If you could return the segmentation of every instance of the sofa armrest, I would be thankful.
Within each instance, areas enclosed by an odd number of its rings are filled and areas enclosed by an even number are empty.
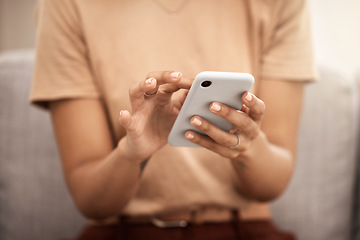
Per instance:
[[[58,239],[66,237],[74,237],[78,232],[85,221],[79,214],[70,198],[65,185],[51,127],[49,113],[29,105],[28,98],[32,75],[34,51],[19,51],[0,54],[0,176],[0,240],[21,240]]]
[[[307,86],[299,136],[297,166],[292,180],[286,192],[280,199],[273,203],[272,207],[275,220],[280,227],[294,231],[300,240],[347,240],[350,236],[353,191],[355,176],[357,131],[358,125],[357,116],[359,111],[354,100],[358,96],[353,80],[324,67],[320,67],[319,71],[320,81]]]
[[[357,130],[359,134],[358,137],[357,161],[356,172],[356,180],[354,194],[353,212],[352,219],[352,229],[351,240],[360,240],[360,128],[357,129]],[[356,76],[357,82],[356,80],[358,92],[360,92],[360,68],[356,75]],[[359,103],[358,108],[360,108],[360,96],[358,96]],[[360,112],[358,116],[358,121],[360,121]]]

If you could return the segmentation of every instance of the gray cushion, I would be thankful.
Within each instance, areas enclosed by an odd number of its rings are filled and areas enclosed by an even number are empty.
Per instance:
[[[307,86],[306,94],[299,137],[297,167],[294,176],[288,189],[284,195],[273,204],[273,211],[276,223],[283,228],[295,231],[300,240],[344,240],[349,238],[352,201],[353,196],[356,143],[357,128],[358,122],[356,118],[359,109],[356,108],[354,98],[357,94],[351,80],[337,73],[324,68],[320,68],[320,82]]]
[[[356,178],[356,182],[354,198],[353,209],[353,214],[352,235],[351,239],[354,240],[360,240],[360,140],[360,128],[358,128],[359,137],[358,139],[357,160],[356,172],[357,172]],[[357,87],[359,94],[360,92],[360,70],[359,70],[356,75],[357,81]],[[359,112],[358,118],[360,121],[360,110]],[[358,106],[360,109],[360,102],[359,100],[359,106]]]
[[[65,186],[60,163],[56,150],[49,114],[42,110],[30,106],[28,102],[28,96],[32,74],[34,55],[32,51],[5,53],[0,55],[0,172],[0,240],[22,240],[57,239],[65,237],[72,237],[76,235],[84,223],[83,219],[76,210],[70,198]]]
[[[75,236],[85,222],[75,208],[67,192],[61,170],[60,161],[57,154],[48,113],[29,106],[27,101],[32,72],[33,52],[18,52],[0,55],[0,205],[0,240],[9,240],[56,239]],[[351,205],[355,160],[355,126],[359,123],[355,120],[356,109],[352,104],[352,97],[356,95],[345,77],[323,68],[320,72],[320,82],[307,87],[299,141],[299,154],[295,175],[286,193],[272,205],[276,223],[282,228],[295,231],[301,240],[343,240],[349,237]]]

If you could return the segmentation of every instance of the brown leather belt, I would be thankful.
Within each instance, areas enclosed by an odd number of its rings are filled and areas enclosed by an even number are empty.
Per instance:
[[[181,227],[185,227],[191,224],[216,223],[228,222],[239,219],[240,216],[237,210],[229,209],[214,207],[205,207],[207,208],[197,209],[197,210],[181,212],[169,214],[164,214],[153,216],[136,216],[138,217],[130,216],[124,216],[120,218],[123,223],[134,224],[151,224],[157,227],[162,228]]]
[[[102,220],[90,220],[89,223],[91,225],[108,225],[119,224],[121,220],[123,223],[136,224],[151,224],[160,226],[161,225],[173,225],[172,223],[158,224],[160,221],[165,222],[170,222],[174,221],[179,223],[175,224],[182,226],[186,224],[192,223],[196,224],[207,223],[219,223],[223,222],[223,223],[241,219],[241,221],[268,220],[272,217],[267,204],[254,203],[248,207],[242,210],[240,216],[240,211],[224,207],[210,206],[203,207],[192,211],[191,210],[187,211],[178,212],[170,214],[164,214],[145,216],[127,216],[116,217],[116,216]]]

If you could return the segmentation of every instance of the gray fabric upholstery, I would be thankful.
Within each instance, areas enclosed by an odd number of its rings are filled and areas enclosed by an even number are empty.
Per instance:
[[[353,213],[352,218],[353,216],[353,222],[351,240],[360,240],[360,128],[358,128],[358,134],[359,132],[358,139],[357,160],[357,164],[356,169],[357,173],[356,177],[356,181],[353,208]],[[358,71],[356,76],[357,82],[356,80],[358,92],[360,93],[360,71]],[[358,118],[360,121],[360,110],[359,112]],[[358,96],[358,101],[360,98],[360,96]]]
[[[337,73],[324,68],[320,68],[320,82],[307,86],[299,137],[297,166],[294,176],[286,193],[273,204],[274,219],[282,228],[294,230],[301,240],[342,240],[349,239],[351,220],[353,192],[356,160],[355,158],[357,133],[356,128],[358,122],[356,118],[358,110],[354,100],[357,94],[351,80]]]
[[[32,68],[34,55],[31,51],[19,52],[0,55],[0,186],[0,240],[22,240],[59,239],[63,237],[74,237],[84,223],[84,219],[77,213],[64,184],[60,163],[57,153],[50,121],[49,114],[42,110],[29,106],[28,97],[32,74]]]
[[[57,154],[48,113],[30,106],[27,101],[31,77],[33,57],[33,52],[18,52],[0,55],[0,240],[23,240],[56,239],[75,236],[85,221],[76,210],[65,187],[59,159]],[[352,104],[355,94],[346,78],[321,67],[320,72],[321,82],[307,86],[305,103],[300,132],[298,161],[295,175],[286,193],[272,205],[275,221],[281,228],[295,231],[301,240],[341,240],[349,238],[352,193],[355,173],[355,127],[358,123],[354,117],[357,112]]]

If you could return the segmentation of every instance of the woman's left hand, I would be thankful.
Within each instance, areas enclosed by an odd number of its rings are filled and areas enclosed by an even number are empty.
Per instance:
[[[265,111],[265,103],[251,93],[247,92],[242,95],[243,106],[241,110],[234,109],[226,105],[214,101],[210,106],[210,111],[215,114],[225,119],[233,124],[232,129],[228,132],[221,129],[202,118],[198,116],[191,117],[191,124],[198,129],[205,133],[207,136],[202,135],[193,131],[187,131],[184,136],[190,141],[202,146],[224,157],[231,159],[235,159],[245,152],[250,149],[253,142],[259,136],[261,132],[260,128],[262,119]]]

